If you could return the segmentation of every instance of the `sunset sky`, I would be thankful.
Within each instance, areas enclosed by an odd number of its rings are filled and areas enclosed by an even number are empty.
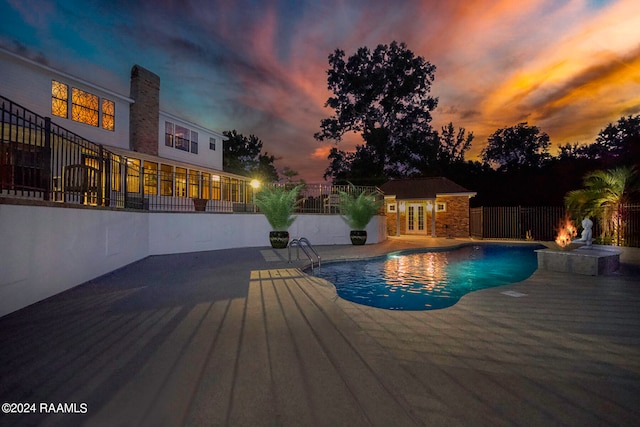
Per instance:
[[[308,182],[321,182],[332,142],[317,142],[313,137],[322,119],[333,113],[323,105],[330,94],[326,88],[327,56],[338,47],[351,56],[358,48],[399,41],[437,67],[432,93],[440,102],[433,114],[436,129],[450,122],[475,134],[476,139],[466,158],[474,161],[492,132],[525,121],[549,134],[554,146],[570,143],[591,143],[602,128],[623,116],[640,114],[640,0],[499,0],[493,1],[453,0],[319,0],[315,1],[239,0],[111,0],[0,0],[0,46],[128,95],[130,67],[138,63],[161,77],[161,109],[220,132],[233,129],[247,136],[253,133],[264,142],[264,150],[276,156],[278,169],[289,166]],[[339,144],[347,151],[362,140],[355,134]]]

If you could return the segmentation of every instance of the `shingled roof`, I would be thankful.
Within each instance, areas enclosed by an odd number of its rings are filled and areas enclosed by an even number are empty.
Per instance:
[[[380,188],[385,195],[394,196],[398,199],[434,199],[438,196],[453,195],[461,195],[474,196],[478,193],[469,190],[444,177],[429,177],[425,178],[415,178],[390,180],[383,184]]]

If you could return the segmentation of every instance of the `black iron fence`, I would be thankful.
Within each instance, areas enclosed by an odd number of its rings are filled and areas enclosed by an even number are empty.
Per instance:
[[[515,206],[517,207],[479,207],[470,209],[470,234],[472,238],[487,239],[524,239],[546,241],[552,241],[556,238],[559,226],[565,221],[565,208],[557,206],[549,206],[527,207]],[[594,219],[593,237],[600,243],[627,246],[640,247],[640,204],[628,204],[621,207],[617,230],[612,230],[605,233],[600,223]],[[577,224],[580,233],[580,224]]]
[[[552,206],[534,207],[486,207],[472,208],[470,212],[470,235],[475,238],[525,239],[529,238],[535,240],[554,240],[557,227],[564,217],[564,208]]]
[[[123,156],[94,143],[11,101],[0,95],[0,196],[96,206],[161,211],[250,212],[257,212],[253,202],[254,188],[249,184],[249,179],[203,171],[180,168]],[[318,184],[304,186],[300,194],[302,201],[298,213],[338,213],[338,191],[371,191],[383,196],[377,187],[353,187]]]
[[[79,204],[137,208],[138,206],[129,206],[128,195],[136,196],[137,190],[128,188],[126,178],[130,173],[126,158],[119,156],[88,140],[54,123],[47,117],[43,117],[5,98],[0,96],[0,195],[4,196],[26,198]]]

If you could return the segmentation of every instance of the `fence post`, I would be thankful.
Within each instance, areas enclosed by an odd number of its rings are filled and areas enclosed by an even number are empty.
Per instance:
[[[523,229],[522,208],[523,207],[519,205],[517,208],[517,222],[516,239],[522,239],[523,237],[522,229]]]
[[[126,157],[122,157],[123,161],[124,169],[124,176],[123,180],[124,180],[122,188],[124,189],[123,193],[124,205],[122,205],[126,208],[129,206],[128,201],[128,160]]]
[[[44,152],[42,162],[42,174],[41,185],[44,190],[43,195],[43,200],[47,201],[51,200],[51,173],[52,169],[51,164],[52,155],[51,150],[51,121],[50,117],[44,117]]]
[[[103,176],[104,166],[104,150],[101,144],[98,147],[98,177],[97,188],[98,192],[97,196],[99,201],[98,205],[105,206],[103,181],[104,182]]]

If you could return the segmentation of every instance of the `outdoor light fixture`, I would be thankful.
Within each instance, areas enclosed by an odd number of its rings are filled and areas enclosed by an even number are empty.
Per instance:
[[[255,214],[256,210],[256,206],[255,202],[256,194],[257,189],[260,187],[260,181],[256,180],[258,179],[253,179],[250,183],[250,184],[253,189],[253,211]]]

